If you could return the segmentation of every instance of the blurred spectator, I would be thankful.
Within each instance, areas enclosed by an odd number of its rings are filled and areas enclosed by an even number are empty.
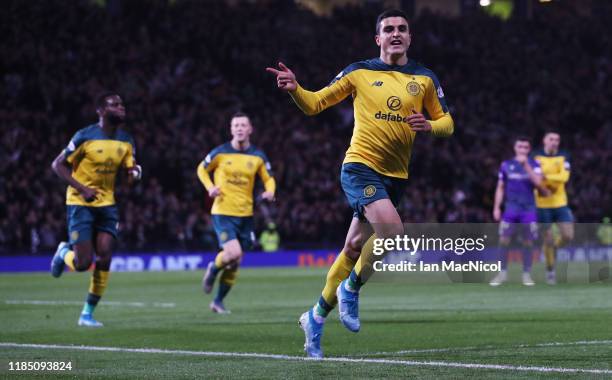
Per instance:
[[[259,239],[259,243],[261,247],[264,252],[274,252],[278,251],[280,244],[280,236],[276,228],[276,223],[269,222],[266,229],[262,232]]]

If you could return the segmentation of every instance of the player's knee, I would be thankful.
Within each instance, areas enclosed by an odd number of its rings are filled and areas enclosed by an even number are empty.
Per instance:
[[[228,263],[237,262],[241,261],[242,254],[242,250],[238,248],[233,248],[231,249],[225,250],[225,253]]]
[[[346,254],[345,255],[354,260],[356,260],[359,258],[363,245],[361,241],[361,237],[354,239],[346,243],[342,251]]]
[[[553,240],[553,235],[550,233],[546,233],[543,238],[544,242],[544,243],[549,244],[549,245],[553,243],[554,239]]]
[[[403,225],[399,224],[390,224],[384,226],[377,231],[377,237],[381,238],[382,239],[394,239],[398,236],[401,236],[404,232]]]
[[[108,256],[102,257],[97,257],[96,260],[96,269],[98,270],[109,271],[110,269],[111,261],[111,257],[109,254]]]
[[[572,230],[565,230],[567,231],[562,231],[561,236],[563,242],[566,243],[573,240],[574,238],[574,231]]]
[[[91,256],[86,256],[82,257],[75,257],[74,263],[75,267],[75,270],[79,272],[86,271],[89,269],[93,261]]]

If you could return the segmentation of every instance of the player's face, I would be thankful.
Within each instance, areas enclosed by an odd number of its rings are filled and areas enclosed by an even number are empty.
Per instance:
[[[516,141],[514,145],[514,149],[515,155],[520,156],[526,156],[529,154],[531,147],[530,148],[530,143],[526,141]]]
[[[557,151],[559,147],[560,143],[560,135],[556,133],[549,133],[545,135],[543,140],[544,148],[547,151]]]
[[[379,34],[375,35],[376,43],[385,55],[405,55],[410,45],[411,37],[407,20],[402,17],[390,17],[382,20],[379,26]]]
[[[126,115],[125,107],[122,100],[120,96],[116,95],[113,95],[106,98],[106,106],[102,109],[98,111],[99,115],[105,118],[111,122],[111,123],[118,124],[122,123],[125,119]]]
[[[236,141],[241,142],[248,141],[250,136],[252,132],[252,127],[250,121],[248,117],[236,117],[231,120],[231,132],[232,136]]]

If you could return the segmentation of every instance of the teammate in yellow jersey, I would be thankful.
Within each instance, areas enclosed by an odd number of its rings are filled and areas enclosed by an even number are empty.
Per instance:
[[[318,358],[323,356],[320,344],[325,318],[338,302],[341,323],[352,332],[359,332],[358,297],[360,288],[370,276],[375,258],[370,242],[374,238],[391,238],[403,232],[402,222],[396,208],[406,186],[410,156],[417,133],[429,133],[435,136],[450,136],[453,132],[453,121],[448,111],[442,89],[435,74],[407,56],[411,40],[407,16],[398,9],[383,12],[377,19],[375,41],[380,49],[380,57],[351,64],[339,73],[327,87],[317,92],[307,91],[298,84],[294,73],[281,62],[278,69],[267,68],[276,78],[278,88],[288,92],[300,109],[308,115],[316,114],[352,95],[355,121],[353,135],[341,170],[341,184],[354,213],[344,246],[328,273],[325,287],[317,303],[300,317],[300,325],[306,334],[305,350],[308,356]],[[375,235],[370,236],[361,228],[360,221],[367,221],[373,228]],[[423,115],[423,109],[427,110],[430,120]]]
[[[114,196],[115,180],[120,168],[126,169],[130,177],[130,181],[141,178],[142,169],[136,164],[134,142],[131,136],[121,128],[124,124],[126,112],[121,97],[112,91],[100,95],[96,100],[96,106],[99,122],[79,130],[70,141],[68,145],[53,162],[52,167],[56,174],[68,184],[67,201],[69,242],[60,242],[51,264],[51,272],[54,277],[60,277],[67,264],[72,270],[81,271],[89,270],[95,255],[95,264],[90,283],[88,295],[78,322],[78,326],[101,327],[103,324],[93,319],[93,313],[107,286],[113,246],[117,238],[119,215]]]
[[[574,218],[571,210],[568,206],[568,200],[565,185],[569,180],[571,168],[568,153],[559,150],[561,139],[557,132],[550,131],[546,133],[543,139],[543,149],[534,152],[534,158],[540,165],[544,180],[544,185],[550,190],[551,194],[547,196],[536,191],[536,201],[538,221],[545,230],[542,250],[545,256],[547,273],[546,278],[547,283],[552,285],[556,283],[555,261],[557,248],[572,240],[574,236]],[[554,238],[551,228],[553,223],[557,223],[560,234],[560,239]]]
[[[236,113],[231,120],[231,128],[232,140],[212,150],[198,167],[197,173],[200,180],[214,201],[211,212],[213,223],[221,249],[215,260],[209,263],[202,281],[204,292],[208,294],[212,291],[217,274],[221,273],[217,295],[210,304],[210,308],[213,312],[225,314],[229,312],[222,303],[224,299],[236,281],[238,269],[244,250],[250,249],[255,239],[253,220],[253,194],[256,177],[258,174],[264,185],[265,191],[261,194],[261,198],[268,201],[274,201],[276,185],[271,173],[270,163],[264,152],[250,143],[250,136],[253,130],[249,117],[243,113]],[[214,171],[214,182],[209,175]]]

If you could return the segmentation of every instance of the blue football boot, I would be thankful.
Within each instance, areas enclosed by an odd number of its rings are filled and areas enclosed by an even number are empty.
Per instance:
[[[357,292],[348,291],[345,286],[349,279],[346,279],[341,282],[337,288],[336,293],[338,301],[339,318],[343,325],[351,332],[358,332],[360,329],[360,322],[358,309],[359,293]]]
[[[314,318],[312,308],[308,312],[303,313],[299,319],[298,323],[305,334],[305,339],[304,350],[309,358],[310,357],[319,359],[323,358],[323,352],[320,346],[320,342],[323,331],[324,323],[317,323]]]
[[[65,252],[69,249],[69,244],[66,242],[60,242],[54,255],[51,262],[51,273],[53,277],[58,278],[62,275],[66,265],[64,261],[64,256]]]

